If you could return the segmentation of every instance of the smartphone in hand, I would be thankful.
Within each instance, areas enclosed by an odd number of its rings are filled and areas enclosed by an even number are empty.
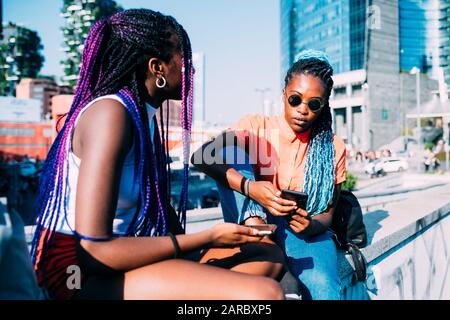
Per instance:
[[[308,194],[302,192],[290,190],[284,189],[286,190],[282,190],[281,195],[282,198],[288,200],[295,201],[297,205],[297,207],[306,210],[307,203],[308,199]]]
[[[294,201],[296,202],[297,208],[302,208],[300,209],[306,210],[308,198],[308,194],[302,192],[285,189],[281,191],[281,198],[289,200]],[[296,210],[290,211],[290,215],[294,214]]]
[[[253,228],[258,230],[258,234],[256,235],[261,236],[270,235],[274,233],[277,227],[277,225],[273,224],[253,224],[255,225],[250,225],[247,227]]]

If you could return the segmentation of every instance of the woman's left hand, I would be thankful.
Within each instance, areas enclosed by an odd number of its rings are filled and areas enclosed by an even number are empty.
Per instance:
[[[300,208],[298,208],[295,213],[288,218],[288,222],[292,230],[297,233],[302,233],[311,226],[311,218],[308,213],[304,210]]]

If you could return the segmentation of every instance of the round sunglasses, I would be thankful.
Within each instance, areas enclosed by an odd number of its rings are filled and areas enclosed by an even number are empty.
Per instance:
[[[309,109],[313,112],[318,112],[324,105],[324,103],[322,99],[318,98],[311,98],[310,100],[306,102],[307,105]],[[295,94],[290,96],[286,99],[291,107],[297,107],[303,103],[303,100],[301,96]]]

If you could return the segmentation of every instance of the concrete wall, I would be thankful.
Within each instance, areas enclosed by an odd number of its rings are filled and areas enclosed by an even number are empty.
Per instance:
[[[343,286],[342,299],[407,300],[450,299],[450,231],[450,218],[448,214],[445,218],[409,238],[368,264],[368,278],[366,283],[352,284],[352,276],[347,276],[342,279]]]
[[[410,299],[418,300],[429,299],[450,299],[450,191],[448,183],[440,186],[431,186],[427,189],[411,193],[405,200],[386,204],[384,208],[364,213],[364,220],[368,233],[369,245],[362,250],[368,265],[368,279],[364,282],[352,283],[352,265],[348,256],[341,255],[340,261],[340,271],[342,282],[342,299],[393,299],[397,300]]]
[[[350,256],[343,251],[339,251],[338,267],[342,283],[341,300],[398,300],[411,299],[415,300],[432,299],[450,299],[450,191],[448,183],[434,184],[424,189],[410,190],[410,196],[403,200],[384,204],[382,209],[369,211],[364,213],[364,220],[368,234],[368,246],[362,249],[367,262],[368,274],[366,282],[353,282],[354,269]],[[215,208],[192,212],[188,216],[187,233],[200,231],[222,221],[220,209]],[[361,194],[361,205],[365,207],[366,201],[365,196]],[[430,201],[423,201],[423,199],[433,199]],[[403,195],[408,191],[403,190]]]
[[[368,244],[362,251],[366,259],[368,268],[368,276],[365,282],[353,282],[354,269],[350,256],[343,251],[339,251],[338,267],[342,283],[341,299],[346,300],[399,300],[450,299],[450,192],[449,183],[437,186],[431,186],[426,190],[419,190],[406,200],[387,203],[382,209],[369,211],[364,213],[364,220],[368,234]],[[187,223],[187,234],[203,230],[223,220],[220,208],[188,211]],[[26,230],[27,242],[31,243],[33,227],[28,226]],[[365,200],[361,199],[362,206]],[[432,201],[423,201],[428,198]]]

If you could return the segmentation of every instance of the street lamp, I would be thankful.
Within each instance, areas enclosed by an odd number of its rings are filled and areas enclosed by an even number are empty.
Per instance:
[[[362,86],[363,96],[362,117],[363,118],[362,125],[363,128],[362,133],[362,141],[361,145],[364,152],[368,150],[368,149],[372,149],[372,145],[369,141],[368,132],[368,117],[369,115],[368,111],[369,107],[369,85],[366,81]]]
[[[418,138],[418,153],[420,154],[422,150],[421,149],[421,127],[420,106],[420,69],[416,67],[413,67],[410,72],[411,75],[416,75],[416,100],[417,118]],[[420,172],[421,162],[419,159],[418,165],[418,169]]]

